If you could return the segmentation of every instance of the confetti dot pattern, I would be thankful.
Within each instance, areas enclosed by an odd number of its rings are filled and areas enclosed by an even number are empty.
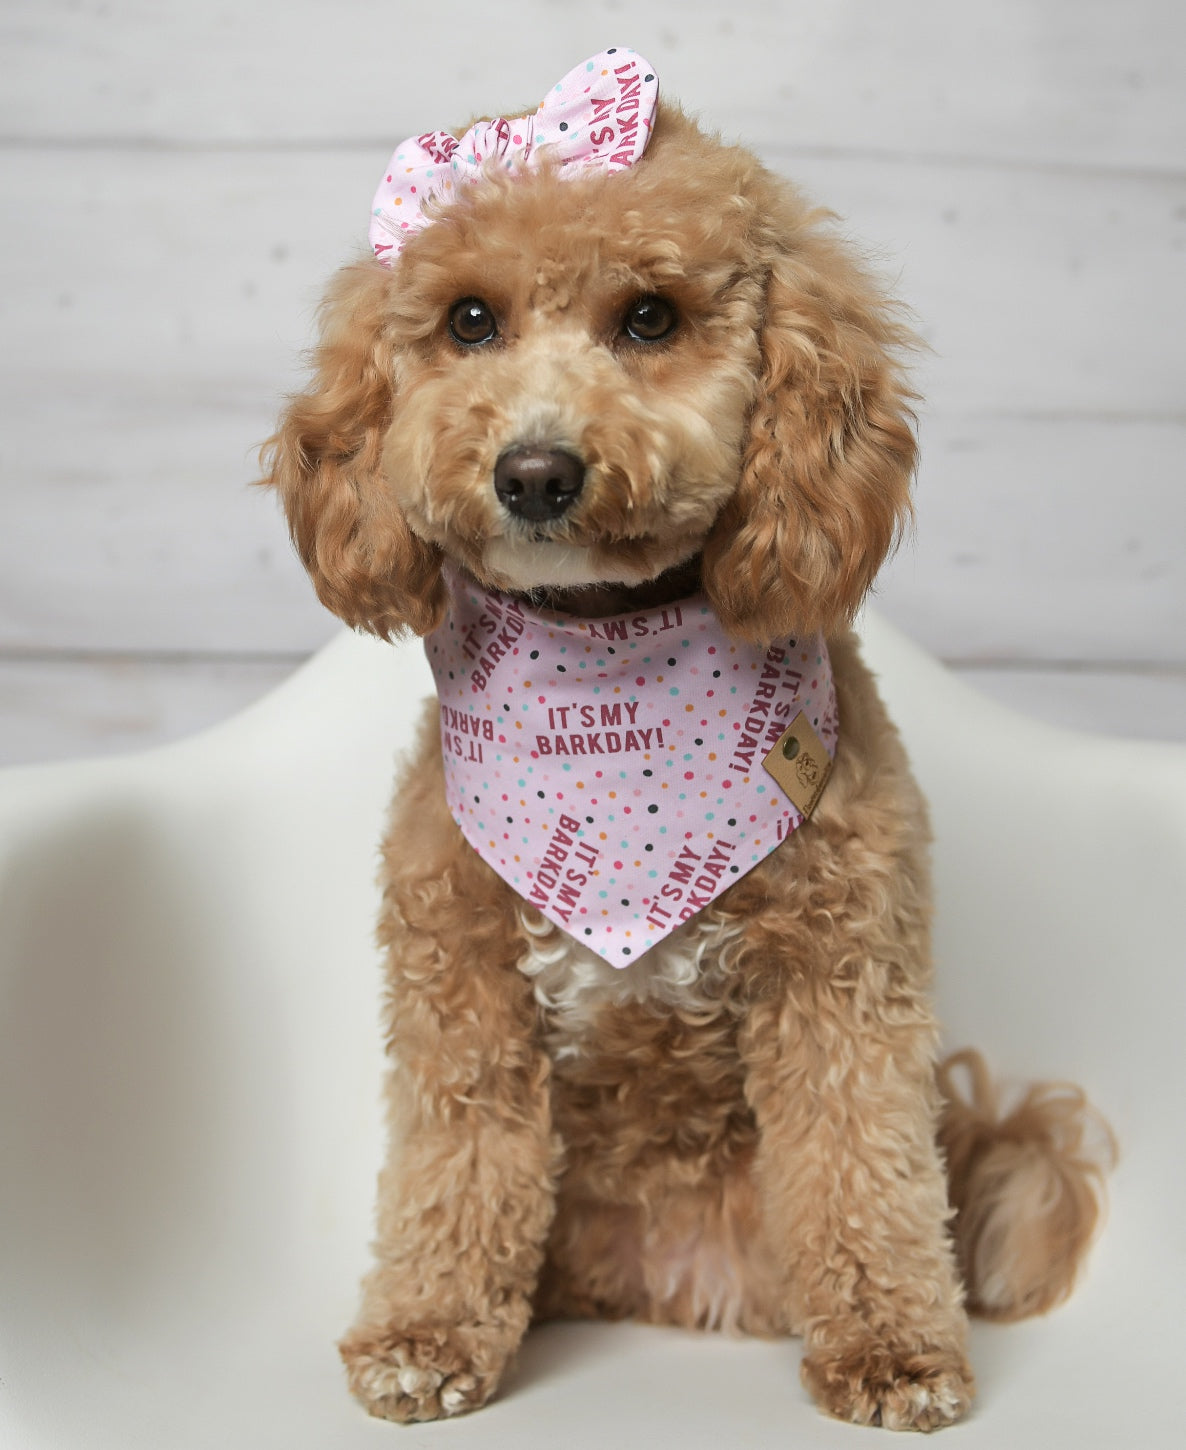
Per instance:
[[[728,638],[705,598],[699,595],[653,610],[588,621],[531,609],[517,599],[487,592],[455,575],[449,577],[450,612],[424,644],[437,683],[448,805],[468,841],[513,888],[552,921],[617,967],[626,967],[770,854],[803,821],[800,813],[762,766],[763,759],[801,711],[833,758],[839,733],[835,693],[826,645],[820,636],[783,640],[766,649]]]

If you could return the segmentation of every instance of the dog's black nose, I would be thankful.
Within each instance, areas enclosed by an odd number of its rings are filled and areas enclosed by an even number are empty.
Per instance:
[[[559,449],[521,447],[509,450],[498,460],[494,472],[494,486],[496,494],[509,513],[519,518],[534,521],[555,520],[568,509],[580,494],[585,479],[585,466],[577,456]]]

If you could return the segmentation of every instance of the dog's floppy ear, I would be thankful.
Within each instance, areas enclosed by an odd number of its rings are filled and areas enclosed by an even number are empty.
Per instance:
[[[785,635],[832,630],[850,620],[911,513],[909,491],[916,457],[910,394],[897,357],[911,339],[875,286],[837,241],[802,216],[790,215],[771,259],[761,340],[761,375],[736,493],[725,506],[705,544],[703,584],[727,630],[760,643]]]
[[[321,309],[321,340],[313,355],[314,379],[308,389],[292,398],[275,433],[262,447],[263,483],[279,490],[293,540],[323,603],[347,623],[387,638],[408,629],[423,635],[439,623],[444,605],[439,549],[413,536],[381,471],[381,454],[393,402],[392,353],[386,297],[392,274],[369,260],[343,269],[334,280]]]

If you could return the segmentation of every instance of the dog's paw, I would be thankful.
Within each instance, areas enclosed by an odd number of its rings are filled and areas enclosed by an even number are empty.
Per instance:
[[[837,1418],[863,1425],[875,1425],[894,1430],[931,1431],[956,1422],[969,1410],[974,1392],[974,1380],[962,1354],[945,1350],[898,1352],[880,1343],[868,1343],[842,1353],[815,1352],[806,1356],[801,1369],[803,1380],[821,1408]]]
[[[338,1345],[347,1370],[351,1392],[373,1416],[399,1422],[425,1421],[459,1415],[482,1406],[494,1393],[509,1353],[493,1341],[490,1330],[475,1326],[443,1327],[427,1326],[407,1330],[379,1331],[355,1330]]]

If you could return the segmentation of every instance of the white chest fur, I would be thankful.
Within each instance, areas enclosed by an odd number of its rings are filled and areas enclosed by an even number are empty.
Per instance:
[[[603,1007],[648,1002],[689,1013],[713,1013],[719,1005],[721,977],[728,971],[730,948],[741,932],[737,923],[719,921],[704,913],[681,926],[626,968],[616,968],[544,919],[522,919],[531,939],[531,948],[517,965],[532,982],[536,999],[546,1015],[548,1047],[554,1060],[580,1053],[585,1036]]]

